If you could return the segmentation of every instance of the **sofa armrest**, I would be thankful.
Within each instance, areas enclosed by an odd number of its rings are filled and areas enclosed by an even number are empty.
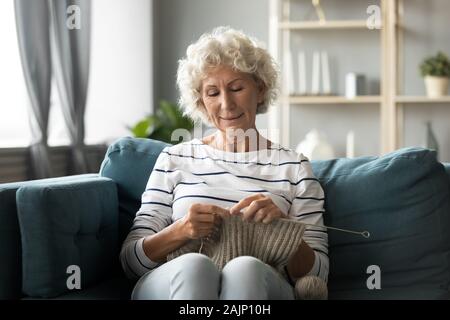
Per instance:
[[[45,298],[54,297],[69,291],[67,283],[68,279],[73,273],[69,273],[69,266],[79,267],[79,278],[82,289],[108,278],[118,265],[118,203],[116,185],[111,179],[100,177],[95,177],[91,179],[83,179],[79,181],[66,181],[50,184],[26,185],[19,188],[16,195],[18,219],[21,234],[23,283],[22,290],[28,296]]]
[[[16,193],[19,188],[26,185],[46,185],[56,183],[60,183],[64,181],[74,181],[86,179],[92,179],[99,176],[96,174],[83,174],[78,175],[36,180],[0,184],[0,261],[3,263],[0,263],[0,299],[17,299],[21,297],[22,278],[21,249],[20,229],[17,216]]]

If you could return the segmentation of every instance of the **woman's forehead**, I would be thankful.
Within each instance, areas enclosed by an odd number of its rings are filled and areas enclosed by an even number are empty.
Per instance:
[[[230,67],[224,66],[219,66],[217,67],[212,67],[206,72],[202,82],[204,86],[205,85],[216,84],[220,82],[224,82],[226,84],[240,79],[244,81],[251,79],[250,75],[246,73],[240,71],[234,70]]]

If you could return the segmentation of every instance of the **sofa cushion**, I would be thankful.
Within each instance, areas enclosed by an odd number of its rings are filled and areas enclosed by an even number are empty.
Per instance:
[[[449,184],[450,182],[450,163],[443,163],[444,166],[447,174],[448,180],[449,178]]]
[[[120,242],[124,239],[127,234],[138,209],[141,203],[141,197],[153,168],[154,165],[160,153],[168,144],[158,141],[150,139],[128,138],[122,138],[110,145],[100,169],[100,175],[106,177],[113,179],[117,185],[119,197],[119,225],[120,231],[119,238]]]
[[[26,185],[19,188],[17,192],[17,205],[22,244],[23,286],[23,292],[32,297],[54,297],[68,291],[67,280],[71,274],[67,274],[68,267],[72,265],[78,266],[81,271],[81,288],[85,288],[101,281],[110,276],[111,272],[118,264],[118,249],[117,236],[118,232],[117,213],[118,204],[115,183],[110,179],[98,177],[76,181],[63,181],[51,184]]]
[[[131,282],[123,277],[119,277],[115,278],[108,279],[92,286],[84,288],[81,290],[74,289],[71,291],[50,299],[55,300],[129,300],[131,296],[131,293],[135,282]],[[42,298],[38,298],[26,297],[22,300],[45,300]]]
[[[19,187],[26,185],[32,185],[57,183],[63,181],[71,181],[95,177],[98,175],[94,174],[84,174],[82,175],[69,176],[57,178],[44,179],[11,183],[0,184],[0,261],[3,261],[0,264],[0,299],[15,299],[20,298],[21,294],[22,279],[21,252],[21,245],[19,225],[17,216],[16,197],[16,192]]]
[[[353,159],[340,159],[312,162],[313,169],[325,190],[325,223],[331,226],[357,230],[368,230],[372,236],[368,239],[355,235],[333,231],[329,231],[330,261],[329,290],[331,299],[413,299],[417,298],[444,299],[449,298],[450,268],[450,233],[446,230],[450,225],[450,195],[448,179],[442,164],[436,161],[436,152],[420,148],[405,148],[381,157],[364,157]],[[381,273],[381,289],[368,289],[366,282],[373,273],[367,274],[367,268],[372,265],[379,266]]]

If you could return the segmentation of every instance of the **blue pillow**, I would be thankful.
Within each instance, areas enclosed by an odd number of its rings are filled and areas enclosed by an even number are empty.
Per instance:
[[[69,291],[67,280],[70,275],[67,268],[72,265],[79,266],[81,273],[81,290],[109,277],[118,265],[119,245],[117,240],[118,234],[118,209],[117,191],[114,182],[110,179],[99,177],[81,179],[77,181],[64,181],[47,184],[24,185],[17,190],[17,206],[22,245],[22,265],[23,279],[22,290],[28,296],[45,298],[54,297]]]
[[[364,157],[353,159],[338,159],[326,161],[313,161],[312,166],[326,193],[324,223],[336,227],[370,231],[371,237],[367,239],[359,236],[329,230],[330,268],[329,282],[330,298],[355,299],[413,299],[417,298],[442,299],[449,299],[450,269],[450,233],[447,229],[450,225],[450,195],[448,179],[442,164],[437,161],[435,151],[419,148],[404,148],[381,157]],[[372,265],[379,266],[381,271],[381,290],[369,290],[366,283],[369,276],[366,269]]]

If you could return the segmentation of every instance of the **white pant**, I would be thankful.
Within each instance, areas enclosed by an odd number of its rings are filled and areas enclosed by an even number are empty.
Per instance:
[[[195,300],[212,300],[216,299],[227,300],[274,300],[278,299],[289,300],[294,299],[294,289],[276,270],[256,258],[248,256],[238,257],[228,262],[221,273],[209,257],[196,253],[189,253],[178,257],[143,275],[136,284],[131,298],[135,300],[162,300],[172,299]]]

